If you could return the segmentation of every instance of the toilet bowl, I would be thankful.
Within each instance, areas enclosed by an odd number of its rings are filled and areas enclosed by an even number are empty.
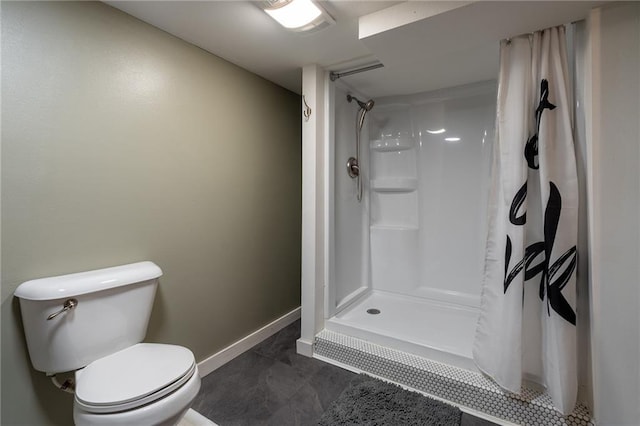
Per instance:
[[[179,346],[143,343],[138,344],[96,361],[76,372],[74,408],[74,421],[76,425],[148,424],[158,425],[175,425],[189,408],[200,387],[200,379],[193,354],[187,349]]]
[[[29,353],[34,368],[55,377],[55,373],[75,371],[74,381],[67,380],[63,388],[72,387],[74,394],[73,418],[76,425],[175,425],[189,409],[200,388],[200,378],[193,352],[181,346],[153,343],[141,343],[145,335],[157,284],[157,279],[162,273],[159,267],[151,262],[140,262],[134,264],[24,282],[14,293],[19,298]]]

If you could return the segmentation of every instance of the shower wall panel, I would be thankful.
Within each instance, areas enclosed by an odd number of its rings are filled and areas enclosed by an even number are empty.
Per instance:
[[[369,285],[369,240],[368,185],[369,167],[367,143],[368,139],[368,131],[366,126],[362,129],[361,140],[361,160],[364,188],[362,202],[356,200],[356,180],[348,176],[346,166],[348,158],[356,155],[355,145],[356,141],[355,124],[358,109],[356,103],[348,103],[346,99],[347,92],[336,86],[334,96],[335,113],[334,126],[334,175],[333,211],[334,219],[333,238],[332,281],[336,293],[330,299],[329,316],[353,295]]]
[[[494,135],[495,103],[495,83],[480,83],[471,85],[415,95],[378,99],[370,121],[372,167],[371,184],[371,238],[372,286],[377,289],[478,307],[482,277],[484,247],[486,235],[486,207],[489,193],[490,155]]]

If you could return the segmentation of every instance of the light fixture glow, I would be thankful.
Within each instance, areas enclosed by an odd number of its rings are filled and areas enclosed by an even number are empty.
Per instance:
[[[427,130],[428,133],[433,134],[441,134],[445,132],[447,130],[443,128],[436,130]]]
[[[444,141],[453,142],[457,142],[461,140],[461,138],[457,137],[449,137],[444,139],[446,140]]]
[[[273,9],[265,9],[265,12],[284,27],[290,29],[295,29],[304,27],[310,24],[322,14],[322,11],[310,0],[292,0],[283,6]]]

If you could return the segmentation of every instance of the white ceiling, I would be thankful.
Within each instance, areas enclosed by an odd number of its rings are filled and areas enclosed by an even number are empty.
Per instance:
[[[294,92],[301,93],[301,69],[304,65],[316,63],[324,67],[332,67],[358,58],[364,61],[376,60],[368,49],[358,38],[358,17],[394,5],[399,1],[324,1],[320,2],[336,21],[335,25],[311,34],[296,33],[285,30],[253,2],[237,0],[233,1],[105,1],[110,5],[261,76]]]
[[[416,93],[498,78],[499,41],[508,38],[546,28],[576,21],[586,17],[590,9],[604,2],[584,1],[482,1],[478,2],[467,2],[461,6],[369,36],[362,41],[386,67],[351,78],[351,83],[364,93],[379,97],[384,96]],[[420,13],[420,8],[413,7],[408,14]],[[390,9],[402,9],[402,4]]]
[[[498,61],[498,43],[500,39],[584,18],[591,8],[602,2],[565,1],[423,2],[325,0],[319,2],[336,19],[336,24],[314,33],[304,34],[286,31],[262,11],[255,2],[236,1],[106,1],[111,5],[294,92],[301,93],[301,67],[315,63],[329,70],[343,70],[380,60],[386,67],[340,79],[346,84],[370,97],[414,93],[496,78]],[[367,36],[359,40],[359,17],[366,30],[360,32]]]

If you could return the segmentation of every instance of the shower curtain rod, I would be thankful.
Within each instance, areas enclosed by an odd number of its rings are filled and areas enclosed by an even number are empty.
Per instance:
[[[342,77],[348,76],[354,74],[363,72],[368,71],[379,68],[384,67],[384,64],[379,62],[371,65],[347,71],[342,72],[338,72],[330,71],[330,78],[332,82]]]

